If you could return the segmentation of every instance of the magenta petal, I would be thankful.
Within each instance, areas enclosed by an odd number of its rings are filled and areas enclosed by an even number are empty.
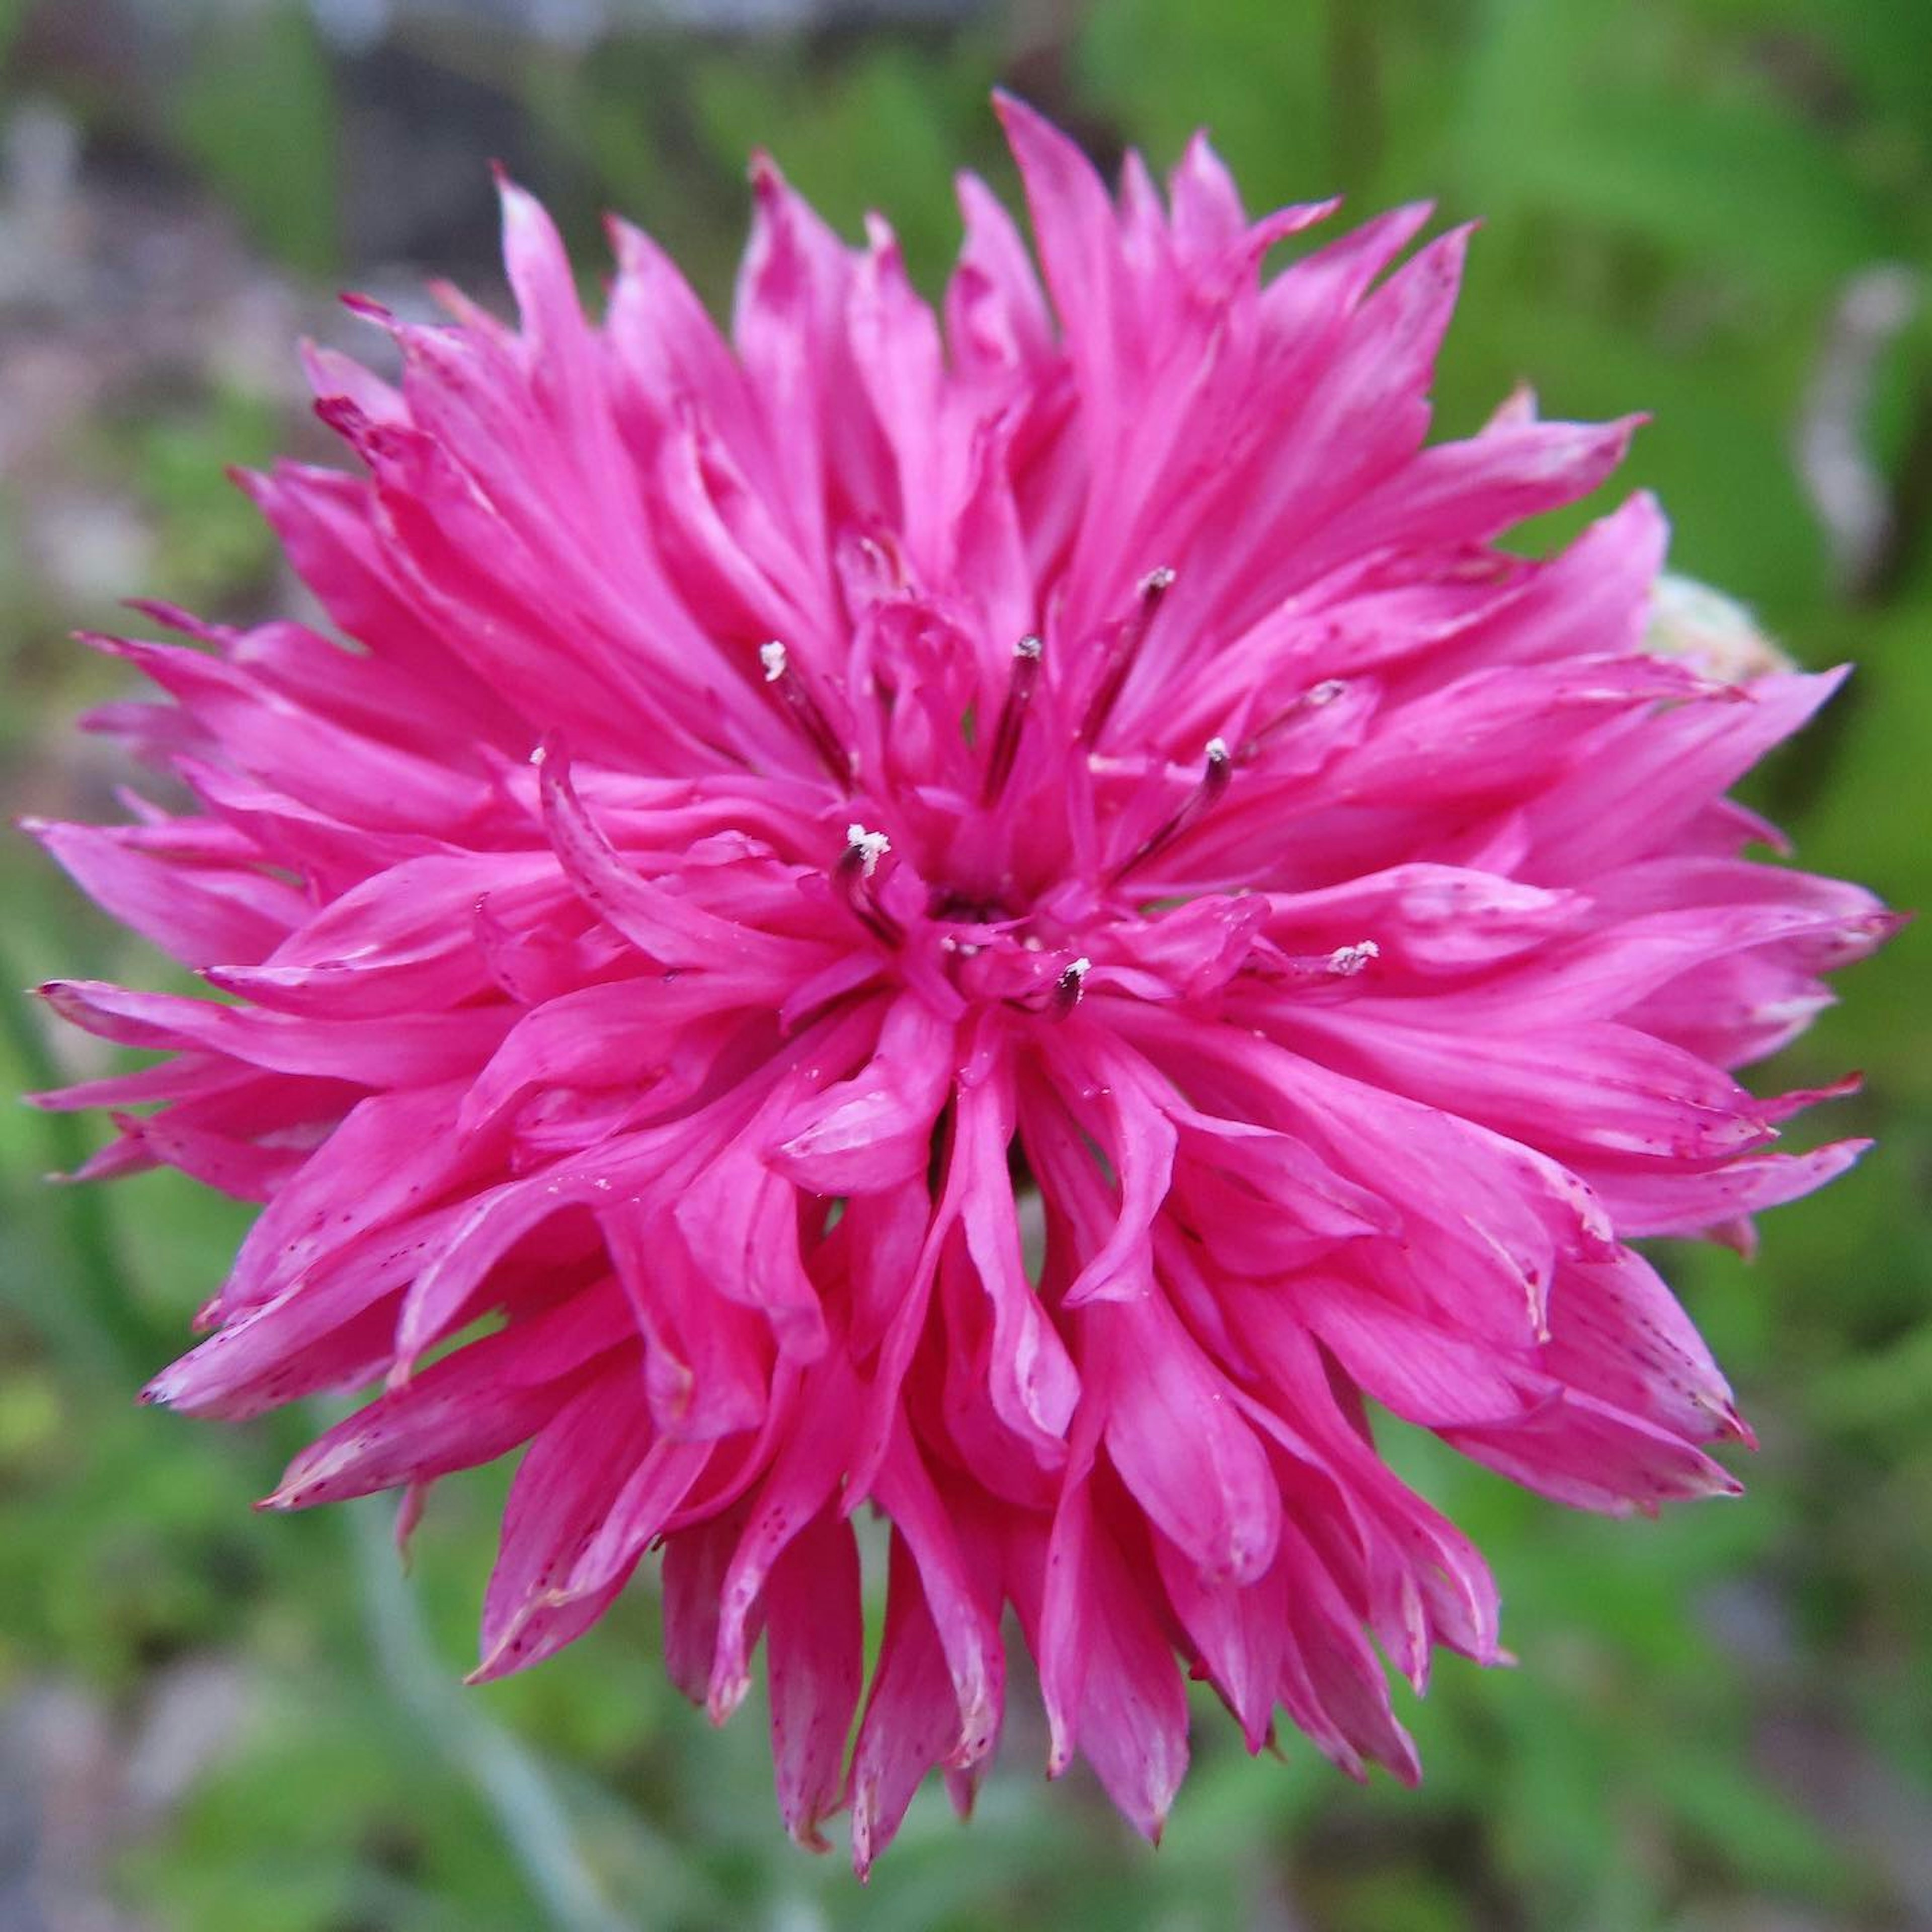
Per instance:
[[[962,1220],[970,1252],[993,1309],[991,1370],[992,1404],[1007,1426],[1054,1461],[1078,1394],[1079,1380],[1067,1351],[1025,1274],[1017,1216],[1006,1172],[1008,1130],[989,1082],[959,1094],[954,1160],[961,1175]]]
[[[143,855],[136,840],[112,829],[28,823],[22,828],[34,832],[69,874],[104,909],[185,964],[198,966],[255,962],[272,952],[307,910],[299,894],[264,873],[236,868],[182,866]]]
[[[1070,1484],[1056,1523],[1047,1558],[1048,1582],[1034,1642],[1054,1735],[1050,1774],[1064,1768],[1076,1744],[1124,1815],[1142,1834],[1156,1844],[1186,1768],[1188,1716],[1183,1682],[1170,1645],[1106,1526],[1095,1520],[1088,1482]]]
[[[853,1754],[850,1785],[854,1868],[862,1878],[896,1834],[918,1786],[958,1735],[958,1709],[946,1661],[920,1587],[918,1572],[901,1537],[892,1536],[884,1638]]]
[[[904,1538],[920,1573],[922,1594],[954,1686],[958,1712],[958,1732],[946,1759],[952,1766],[969,1766],[988,1754],[997,1738],[1003,1709],[1004,1661],[995,1616],[983,1598],[987,1580],[968,1567],[967,1551],[950,1520],[944,1502],[909,1442],[902,1436],[895,1442],[880,1470],[875,1492]]]
[[[662,1570],[662,1624],[666,1671],[672,1682],[691,1703],[703,1706],[709,1694],[721,1612],[720,1587],[743,1527],[745,1512],[741,1509],[710,1517],[671,1538],[666,1546]]]
[[[1120,259],[1106,192],[1092,165],[1072,142],[1016,98],[1000,93],[994,102],[1023,177],[1045,275],[1076,363],[1096,397],[1106,396],[1119,377]]]
[[[878,1053],[852,1079],[829,1088],[782,1124],[784,1137],[774,1150],[774,1165],[797,1183],[820,1193],[867,1193],[896,1189],[916,1178],[922,1179],[929,1161],[933,1126],[951,1085],[954,1029],[920,1003],[903,999],[895,1004],[882,1026]]]
[[[1631,1235],[1694,1237],[1722,1226],[1733,1219],[1801,1198],[1846,1171],[1869,1147],[1870,1142],[1855,1140],[1832,1143],[1804,1154],[1758,1156],[1698,1173],[1678,1174],[1629,1174],[1605,1178],[1600,1189],[1618,1221]]]
[[[850,1388],[844,1378],[829,1374],[810,1385],[801,1408],[802,1427],[789,1437],[752,1501],[750,1517],[722,1580],[716,1644],[706,1706],[713,1722],[722,1722],[749,1689],[748,1652],[754,1631],[753,1619],[772,1569],[782,1553],[822,1510],[836,1486],[840,1466],[848,1454],[854,1417]]]
[[[1280,1528],[1280,1495],[1260,1446],[1231,1405],[1220,1379],[1158,1298],[1096,1306],[1084,1318],[1090,1344],[1104,1365],[1096,1372],[1096,1400],[1105,1403],[1107,1454],[1152,1522],[1192,1559],[1208,1580],[1251,1583],[1272,1564]]]
[[[388,1393],[326,1432],[291,1463],[266,1507],[292,1509],[365,1494],[492,1460],[536,1434],[583,1384],[586,1372],[612,1345],[610,1295],[590,1297],[504,1330],[436,1364],[402,1390]]]
[[[788,1546],[773,1567],[766,1594],[772,1736],[781,1814],[791,1836],[813,1850],[830,1849],[817,1826],[844,1802],[844,1772],[846,1741],[858,1703],[863,1672],[863,1624],[857,1545],[850,1525],[830,1511],[819,1516]]]
[[[1278,1696],[1282,1652],[1288,1640],[1282,1572],[1271,1568],[1255,1581],[1244,1583],[1204,1576],[1192,1558],[1162,1536],[1156,1536],[1156,1549],[1163,1589],[1190,1640],[1198,1648],[1216,1686],[1240,1724],[1249,1751],[1259,1751],[1268,1738]]]
[[[502,1548],[486,1594],[482,1633],[482,1657],[473,1681],[484,1681],[538,1661],[580,1634],[604,1613],[617,1585],[580,1597],[569,1588],[572,1564],[609,1509],[614,1486],[646,1454],[650,1435],[632,1364],[620,1361],[564,1405],[536,1436],[519,1468],[506,1508]]]

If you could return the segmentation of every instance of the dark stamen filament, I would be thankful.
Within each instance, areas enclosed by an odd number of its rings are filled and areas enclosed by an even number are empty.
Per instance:
[[[773,686],[811,745],[842,788],[849,788],[852,772],[851,760],[799,674],[790,666],[785,645],[773,640],[760,646],[760,656],[766,685]]]
[[[1098,740],[1136,661],[1140,646],[1176,574],[1171,568],[1162,567],[1149,572],[1138,585],[1136,604],[1106,645],[1101,674],[1089,703],[1079,730],[1079,741],[1090,745]]]
[[[1310,712],[1325,707],[1344,694],[1348,687],[1344,680],[1326,679],[1309,688],[1244,741],[1240,748],[1244,759],[1252,759],[1276,733],[1308,716]]]
[[[880,906],[871,884],[880,861],[891,849],[887,837],[855,823],[848,826],[846,848],[835,869],[833,877],[854,916],[886,946],[898,946],[904,938],[904,928]]]
[[[1072,961],[1056,980],[1049,1010],[1055,1018],[1064,1019],[1072,1012],[1081,999],[1085,978],[1091,969],[1092,962],[1084,956]]]
[[[998,801],[1011,776],[1040,673],[1042,646],[1038,636],[1022,638],[1014,647],[1012,673],[986,770],[981,796],[982,805],[989,806]]]
[[[1232,777],[1232,760],[1226,741],[1218,736],[1210,740],[1205,750],[1205,768],[1200,782],[1169,819],[1136,848],[1126,860],[1114,869],[1110,878],[1116,882],[1132,872],[1150,857],[1167,848],[1200,820],[1226,789]]]

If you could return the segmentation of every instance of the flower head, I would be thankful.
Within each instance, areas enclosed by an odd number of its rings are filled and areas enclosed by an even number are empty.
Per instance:
[[[286,621],[233,632],[156,609],[192,646],[106,640],[172,700],[99,718],[187,785],[194,808],[42,836],[96,898],[204,976],[220,1000],[64,982],[48,997],[92,1034],[173,1057],[49,1100],[117,1111],[96,1174],[167,1164],[263,1208],[193,1350],[150,1393],[189,1412],[242,1418],[322,1390],[382,1388],[294,1462],[275,1508],[430,1484],[524,1445],[483,1614],[483,1677],[544,1658],[591,1626],[660,1545],[669,1670],[720,1719],[742,1699],[764,1634],[781,1810],[801,1840],[846,1804],[862,1870],[935,1765],[964,1801],[1000,1731],[1008,1607],[1037,1666],[1057,1770],[1082,1753],[1132,1821],[1156,1834],[1186,1763],[1184,1665],[1212,1683],[1254,1749],[1286,1718],[1344,1768],[1416,1769],[1375,1647],[1420,1687],[1434,1647],[1496,1656],[1496,1595],[1477,1552],[1378,1459],[1366,1400],[1559,1502],[1620,1510],[1736,1487],[1702,1445],[1744,1432],[1719,1370],[1632,1237],[1745,1234],[1752,1213],[1816,1186],[1859,1150],[1768,1150],[1806,1094],[1756,1097],[1728,1072],[1788,1041],[1825,999],[1817,976],[1875,944],[1888,918],[1862,890],[1740,856],[1766,829],[1724,793],[1831,693],[1836,675],[1725,681],[1643,648],[1665,532],[1640,496],[1540,563],[1495,547],[1511,524],[1590,492],[1616,464],[1630,428],[1544,422],[1520,398],[1472,439],[1425,448],[1430,380],[1467,236],[1450,232],[1395,265],[1429,212],[1401,208],[1263,274],[1268,251],[1331,212],[1307,206],[1250,222],[1209,148],[1190,146],[1163,199],[1131,158],[1117,202],[1063,136],[1005,101],[1048,292],[1007,214],[967,177],[963,251],[937,314],[914,292],[884,224],[848,250],[764,163],[728,340],[650,241],[620,224],[608,314],[587,322],[548,218],[514,185],[502,189],[515,330],[450,297],[453,327],[416,327],[363,305],[402,352],[400,387],[315,350],[317,408],[360,464],[245,478],[339,635]],[[882,1646],[865,1682],[858,1510],[890,1524]]]

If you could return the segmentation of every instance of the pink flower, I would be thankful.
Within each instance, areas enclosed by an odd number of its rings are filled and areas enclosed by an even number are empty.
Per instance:
[[[661,1545],[668,1667],[720,1720],[742,1700],[764,1634],[780,1810],[800,1840],[846,1804],[862,1871],[935,1765],[963,1805],[1000,1732],[1009,1606],[1037,1667],[1057,1772],[1082,1753],[1129,1819],[1156,1836],[1187,1762],[1183,1665],[1213,1684],[1255,1750],[1285,1714],[1339,1766],[1416,1773],[1375,1646],[1420,1688],[1436,1646],[1496,1658],[1496,1596],[1477,1552],[1378,1460],[1365,1398],[1558,1502],[1615,1511],[1737,1488],[1701,1444],[1744,1434],[1721,1375],[1632,1237],[1748,1234],[1749,1217],[1837,1174],[1860,1146],[1768,1150],[1809,1093],[1756,1098],[1730,1076],[1797,1034],[1889,920],[1862,890],[1740,856],[1776,834],[1724,794],[1831,694],[1838,674],[1726,683],[1642,649],[1665,528],[1639,496],[1543,563],[1493,547],[1508,526],[1594,489],[1631,429],[1540,421],[1520,398],[1472,440],[1425,448],[1428,386],[1468,236],[1452,232],[1395,264],[1429,211],[1399,209],[1262,276],[1264,256],[1331,212],[1300,206],[1250,224],[1215,157],[1197,141],[1161,196],[1132,158],[1117,202],[1063,136],[1004,100],[1052,302],[988,190],[962,179],[965,244],[937,316],[914,292],[886,225],[848,250],[764,162],[728,343],[654,245],[621,224],[607,317],[586,322],[554,231],[526,194],[502,190],[517,332],[447,296],[454,327],[418,328],[362,304],[403,352],[401,388],[316,350],[317,406],[362,465],[244,478],[345,643],[291,621],[237,632],[152,609],[202,648],[104,640],[169,697],[96,717],[185,783],[195,808],[40,834],[86,890],[230,997],[218,1001],[62,982],[47,997],[93,1034],[173,1057],[48,1099],[116,1110],[98,1175],[166,1164],[264,1208],[190,1352],[148,1391],[188,1412],[236,1418],[382,1378],[382,1393],[297,1459],[269,1504],[285,1509],[402,1486],[407,1520],[436,1479],[525,1445],[483,1614],[482,1678],[543,1658],[588,1628]],[[866,1685],[857,1510],[890,1523],[883,1646]]]

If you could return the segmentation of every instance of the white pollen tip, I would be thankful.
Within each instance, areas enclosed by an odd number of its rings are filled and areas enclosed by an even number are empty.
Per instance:
[[[1171,567],[1162,566],[1151,570],[1142,579],[1138,588],[1139,594],[1143,597],[1165,592],[1175,582],[1176,572]]]
[[[1036,659],[1041,657],[1043,648],[1042,640],[1038,635],[1030,634],[1018,640],[1013,648],[1016,658]]]
[[[1231,756],[1228,746],[1226,739],[1218,735],[1208,740],[1205,749],[1205,756],[1209,764],[1221,764],[1227,761]]]
[[[855,820],[846,828],[848,850],[859,856],[864,874],[868,878],[874,874],[880,860],[891,850],[890,840],[886,834],[871,831]]]
[[[783,642],[774,640],[760,646],[759,656],[766,682],[776,682],[784,675],[788,668],[788,651]]]
[[[1090,958],[1083,956],[1072,961],[1066,969],[1066,976],[1077,980],[1082,980],[1092,969],[1093,963]]]
[[[1340,976],[1353,976],[1360,974],[1370,962],[1380,958],[1380,946],[1372,940],[1366,940],[1336,949],[1327,961],[1327,970]]]
[[[1312,706],[1319,706],[1328,704],[1342,694],[1346,688],[1343,681],[1338,679],[1328,679],[1322,681],[1311,687],[1306,694],[1306,701]]]
[[[548,754],[548,746],[540,743],[529,755],[528,763],[533,766],[541,767],[547,762]]]

